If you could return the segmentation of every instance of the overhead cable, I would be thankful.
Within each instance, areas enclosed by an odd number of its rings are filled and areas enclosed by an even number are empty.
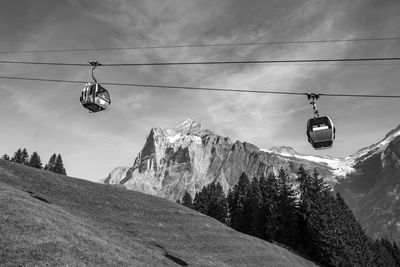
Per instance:
[[[101,85],[133,87],[157,88],[172,89],[189,90],[210,91],[230,92],[247,93],[273,94],[282,95],[306,95],[310,92],[300,92],[278,91],[253,90],[241,89],[220,88],[206,87],[179,86],[165,85],[137,84],[139,83],[125,83],[105,82]],[[84,84],[86,81],[67,80],[57,79],[34,78],[26,77],[0,76],[0,79],[22,80],[31,81],[49,82],[64,83]],[[324,93],[317,93],[321,96],[336,97],[351,97],[374,98],[400,98],[400,95],[390,95],[368,94],[346,94]]]
[[[258,60],[236,61],[216,61],[194,62],[168,62],[146,63],[122,63],[106,64],[102,64],[102,66],[155,66],[188,65],[209,65],[232,64],[269,64],[292,63],[306,63],[329,62],[346,62],[369,61],[395,61],[400,60],[400,57],[392,57],[388,58],[352,58],[330,59],[305,59],[283,60]]]
[[[266,42],[254,42],[232,43],[196,44],[169,45],[151,46],[120,47],[97,48],[63,49],[32,50],[18,50],[0,51],[0,54],[23,53],[42,53],[65,52],[75,52],[98,51],[128,50],[163,49],[182,48],[218,47],[243,46],[271,45],[299,44],[318,43],[328,43],[351,42],[380,41],[400,40],[400,37],[376,37],[374,38],[364,38],[342,39],[318,40],[305,40]]]
[[[98,66],[101,67],[116,67],[139,66],[159,66],[194,65],[210,65],[243,64],[270,64],[293,63],[307,63],[330,62],[351,62],[382,61],[399,61],[400,57],[379,57],[375,58],[348,58],[326,59],[295,59],[273,60],[256,60],[234,61],[211,61],[189,62],[160,62],[138,63],[104,63],[106,64],[99,63]],[[22,61],[18,61],[0,60],[0,64],[12,64],[35,65],[65,66],[92,66],[88,63],[75,63],[53,62],[44,62]]]
[[[14,64],[33,65],[40,65],[59,66],[92,66],[88,63],[71,63],[53,62],[41,62],[23,61],[15,61],[1,60],[0,63],[3,64]]]

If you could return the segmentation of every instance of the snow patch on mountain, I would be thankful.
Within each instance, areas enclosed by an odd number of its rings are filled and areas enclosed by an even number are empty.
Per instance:
[[[393,141],[396,137],[400,136],[400,124],[398,127],[390,131],[383,139],[376,143],[368,147],[363,148],[351,155],[345,158],[338,158],[326,156],[327,157],[321,157],[313,155],[303,155],[296,152],[293,148],[285,146],[274,147],[269,149],[259,149],[265,152],[278,154],[285,157],[293,157],[310,161],[327,164],[331,168],[334,175],[338,177],[344,177],[348,174],[355,172],[355,168],[354,167],[356,163],[363,161],[375,154],[380,153],[386,150],[391,141]],[[384,157],[383,152],[380,157]]]
[[[398,182],[400,166],[400,126],[392,130],[380,141],[368,147],[361,149],[356,153],[345,158],[299,154],[290,146],[279,146],[266,149],[260,149],[255,145],[245,142],[236,141],[232,142],[227,136],[222,136],[207,129],[203,129],[200,123],[189,119],[173,128],[152,128],[141,151],[137,155],[132,166],[113,169],[104,182],[108,184],[113,184],[148,194],[156,195],[174,201],[181,198],[186,191],[193,196],[212,181],[220,182],[225,192],[237,183],[239,177],[244,172],[250,177],[266,177],[270,173],[278,174],[280,168],[287,170],[295,188],[296,184],[297,171],[301,165],[308,171],[316,169],[327,184],[340,190],[346,201],[353,204],[353,210],[372,236],[378,237],[392,235],[400,240],[400,219],[395,210],[400,198],[400,186]],[[343,183],[340,178],[346,178]],[[375,193],[382,191],[382,195]],[[372,203],[367,206],[363,203]]]
[[[192,140],[198,145],[201,145],[202,144],[202,140],[201,137],[197,136],[193,136]]]
[[[354,167],[355,159],[351,157],[342,158],[326,157],[321,157],[313,155],[306,155],[298,154],[293,148],[285,146],[278,147],[273,147],[269,149],[259,149],[265,152],[277,154],[281,156],[291,158],[295,157],[296,158],[314,162],[323,163],[327,164],[332,171],[333,174],[337,177],[345,177],[346,175],[355,171]]]
[[[173,130],[184,135],[201,135],[202,131],[202,127],[200,123],[196,122],[191,119],[188,119],[186,120],[172,129]]]
[[[390,142],[394,140],[396,137],[400,136],[400,124],[399,126],[388,133],[383,139],[376,143],[368,147],[363,148],[358,151],[354,154],[349,157],[356,159],[355,160],[363,161],[375,154],[378,153],[382,152],[386,149]]]
[[[192,135],[184,135],[180,133],[177,133],[177,134],[169,136],[167,134],[166,139],[170,145],[173,145],[179,142],[183,143],[186,140],[190,140],[188,141],[193,142],[196,144],[201,145],[202,141],[202,140],[200,136]]]
[[[347,157],[343,159],[341,158],[321,157],[310,155],[311,156],[295,155],[295,157],[307,160],[316,162],[325,163],[331,168],[334,175],[340,177],[345,177],[346,175],[355,171],[354,167],[354,159]]]
[[[292,156],[297,154],[295,150],[293,148],[286,146],[280,146],[276,147],[273,147],[267,150],[263,150],[270,153],[280,154],[281,155],[288,156]]]
[[[212,181],[218,181],[222,184],[225,191],[234,185],[241,173],[244,172],[252,177],[266,176],[270,172],[277,174],[280,167],[288,169],[295,178],[297,169],[301,165],[310,170],[316,168],[328,183],[333,186],[338,182],[338,178],[344,178],[348,174],[355,172],[354,166],[361,160],[360,156],[372,153],[378,148],[386,146],[395,138],[400,135],[400,127],[392,131],[380,142],[365,150],[360,150],[358,154],[345,158],[323,157],[312,155],[305,155],[297,153],[294,149],[288,146],[279,146],[268,149],[260,149],[256,146],[249,143],[237,141],[233,143],[230,139],[203,128],[201,124],[189,119],[173,128],[152,128],[142,149],[138,154],[130,168],[114,169],[104,183],[124,185],[126,188],[160,196],[174,200],[181,197],[186,191],[193,195]]]
[[[167,141],[170,143],[174,143],[178,140],[183,138],[184,137],[181,133],[177,133],[176,135],[171,136],[167,136]]]

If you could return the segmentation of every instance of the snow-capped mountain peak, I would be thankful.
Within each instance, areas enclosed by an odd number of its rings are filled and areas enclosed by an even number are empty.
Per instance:
[[[391,138],[393,138],[393,136],[397,136],[400,135],[400,126],[399,124],[396,128],[387,133],[384,139]]]
[[[206,131],[203,131],[201,124],[192,120],[193,119],[188,119],[173,128],[168,128],[162,129],[157,127],[152,129],[150,133],[151,138],[157,141],[157,143],[166,141],[166,145],[178,145],[184,142],[191,142],[201,143],[201,138],[202,134],[206,134]]]
[[[362,161],[368,158],[377,153],[379,153],[385,150],[390,142],[394,140],[396,137],[400,136],[400,124],[398,127],[390,131],[383,139],[372,145],[361,149],[354,154],[353,154],[348,158],[352,158],[355,160]]]
[[[139,187],[139,181],[146,185],[146,192],[154,194],[168,195],[172,198],[183,193],[174,187],[181,189],[185,186],[178,185],[184,176],[192,184],[186,188],[191,194],[213,179],[219,179],[224,185],[224,190],[232,185],[234,179],[227,179],[244,171],[252,175],[262,176],[269,172],[276,172],[277,168],[289,162],[294,162],[298,164],[304,164],[312,168],[319,168],[323,175],[332,185],[336,183],[338,177],[344,177],[348,174],[355,172],[355,165],[364,159],[366,155],[382,150],[394,139],[400,135],[400,126],[388,133],[383,140],[367,148],[361,150],[354,155],[344,158],[338,158],[326,156],[306,155],[298,153],[292,148],[288,146],[276,146],[269,149],[261,149],[248,143],[237,142],[232,143],[229,138],[218,135],[207,129],[202,129],[201,124],[191,119],[187,119],[175,127],[163,129],[159,128],[153,128],[150,133],[142,150],[137,157],[129,173],[121,172],[123,176],[131,176],[126,179],[128,187],[133,188]],[[171,182],[170,186],[165,186],[164,180]],[[174,175],[174,182],[172,183],[172,175]],[[109,179],[113,181],[117,179]]]
[[[294,184],[298,169],[301,165],[307,170],[316,169],[329,185],[339,189],[344,198],[351,199],[352,205],[357,205],[357,215],[365,219],[369,231],[375,234],[376,229],[380,229],[377,234],[387,233],[388,226],[392,221],[400,224],[400,220],[394,211],[399,199],[400,186],[398,180],[400,169],[400,126],[390,132],[380,141],[371,146],[360,150],[355,154],[345,158],[324,157],[297,153],[293,148],[286,146],[273,147],[269,149],[261,149],[250,143],[237,141],[233,142],[227,137],[219,135],[207,129],[203,129],[200,123],[189,119],[173,128],[152,128],[141,151],[137,155],[132,166],[128,168],[117,168],[112,171],[104,182],[110,184],[118,184],[130,189],[167,198],[171,200],[181,199],[186,191],[193,196],[212,181],[220,182],[225,192],[236,184],[241,174],[245,173],[250,177],[266,177],[270,173],[278,174],[280,168],[287,170]],[[394,235],[400,239],[400,232],[390,230],[390,234]],[[375,192],[386,192],[381,196]],[[343,182],[339,177],[346,178]],[[373,221],[369,218],[372,213]],[[388,218],[387,214],[394,215]],[[372,206],[363,204],[367,202]]]
[[[202,127],[200,123],[196,122],[191,119],[188,119],[183,122],[175,127],[174,129],[175,131],[184,135],[201,135],[202,129]]]

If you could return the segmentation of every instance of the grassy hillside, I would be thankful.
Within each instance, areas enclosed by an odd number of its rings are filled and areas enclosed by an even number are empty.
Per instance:
[[[7,266],[142,266],[309,266],[313,264],[281,247],[235,231],[213,219],[175,203],[156,197],[105,185],[59,175],[45,171],[35,169],[0,159],[0,266]]]

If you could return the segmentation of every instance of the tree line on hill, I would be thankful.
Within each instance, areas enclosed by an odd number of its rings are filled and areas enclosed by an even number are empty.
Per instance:
[[[14,154],[11,158],[5,153],[1,158],[2,159],[26,165],[34,168],[47,170],[56,173],[66,175],[66,170],[65,170],[62,158],[60,154],[56,155],[55,153],[51,156],[47,164],[43,167],[42,163],[41,158],[37,152],[33,152],[30,157],[26,148],[19,148]]]
[[[217,181],[206,186],[192,198],[188,192],[185,193],[180,203],[214,218],[238,231],[272,242],[278,243],[302,254],[325,266],[400,266],[400,250],[395,242],[391,242],[386,239],[374,240],[368,237],[339,193],[334,193],[325,183],[316,170],[311,174],[300,166],[296,180],[298,187],[294,189],[287,173],[281,168],[277,177],[272,173],[265,177],[255,178],[251,180],[243,173],[233,188],[229,190],[226,196],[221,185]]]

